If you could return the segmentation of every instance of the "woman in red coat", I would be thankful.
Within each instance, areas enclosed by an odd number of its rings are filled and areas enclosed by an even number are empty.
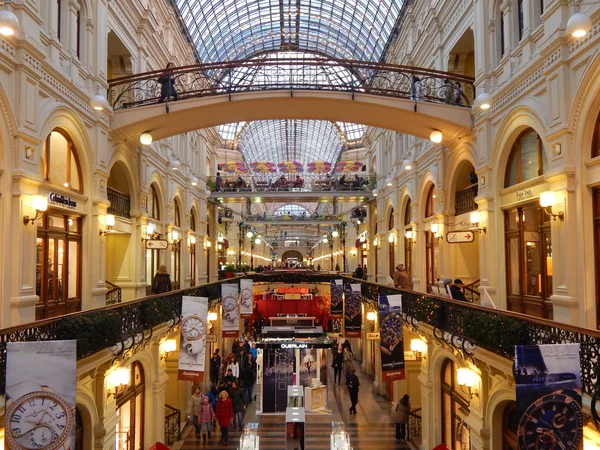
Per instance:
[[[229,426],[234,416],[232,404],[232,401],[229,397],[227,391],[222,391],[219,395],[219,400],[217,401],[216,414],[216,418],[219,423],[221,430],[222,435],[221,440],[222,443],[228,443],[228,436]]]

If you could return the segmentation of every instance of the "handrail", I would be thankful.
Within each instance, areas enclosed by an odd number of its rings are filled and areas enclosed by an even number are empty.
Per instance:
[[[223,94],[228,95],[241,92],[263,92],[267,90],[317,90],[372,94],[382,96],[411,99],[426,102],[443,103],[461,107],[470,107],[475,97],[474,78],[425,68],[382,63],[311,57],[307,58],[274,58],[241,60],[191,65],[171,68],[169,74],[174,78],[179,100]],[[157,79],[166,71],[162,69],[113,79],[109,81],[108,97],[114,110],[145,105],[159,101],[161,86]],[[329,70],[346,69],[348,76],[338,76],[334,85],[330,78],[323,75]],[[242,76],[249,71],[253,71],[252,76]]]
[[[468,301],[472,303],[481,304],[481,294],[474,286],[480,284],[480,278],[466,285],[463,285],[463,291]]]
[[[112,305],[117,303],[121,303],[122,299],[122,291],[121,287],[117,286],[118,285],[112,283],[105,279],[105,285],[108,290],[105,295],[105,305]]]
[[[421,411],[420,407],[410,411],[408,421],[407,440],[416,438],[421,436],[422,430],[422,418],[420,414],[417,414]]]
[[[171,445],[175,442],[181,440],[181,410],[167,404],[165,404],[165,418],[164,427],[165,445]]]

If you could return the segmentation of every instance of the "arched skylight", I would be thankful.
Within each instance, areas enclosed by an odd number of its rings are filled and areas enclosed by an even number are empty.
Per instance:
[[[280,216],[288,215],[293,216],[300,216],[309,214],[306,208],[296,204],[288,204],[278,208],[273,215]]]
[[[243,59],[265,52],[287,50],[297,50],[323,54],[333,58],[369,61],[378,61],[382,58],[399,19],[405,0],[186,0],[175,0],[176,5],[195,45],[202,62],[210,62]]]

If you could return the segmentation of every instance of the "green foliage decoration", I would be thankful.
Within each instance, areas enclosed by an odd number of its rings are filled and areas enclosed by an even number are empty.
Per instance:
[[[465,336],[481,347],[511,359],[514,358],[514,347],[517,345],[525,345],[530,344],[527,331],[528,326],[527,322],[522,320],[497,314],[473,310],[473,311],[463,311],[463,331]]]
[[[78,359],[91,355],[115,344],[120,341],[121,333],[121,316],[118,310],[91,312],[84,315],[78,315],[70,317],[66,317],[58,322],[55,332],[55,340],[77,340],[77,355]]]

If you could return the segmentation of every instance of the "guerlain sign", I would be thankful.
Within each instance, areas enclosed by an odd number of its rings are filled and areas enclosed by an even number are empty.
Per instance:
[[[75,208],[77,205],[76,201],[73,200],[69,197],[65,197],[64,195],[51,192],[48,198],[50,203],[59,204],[69,207]]]

